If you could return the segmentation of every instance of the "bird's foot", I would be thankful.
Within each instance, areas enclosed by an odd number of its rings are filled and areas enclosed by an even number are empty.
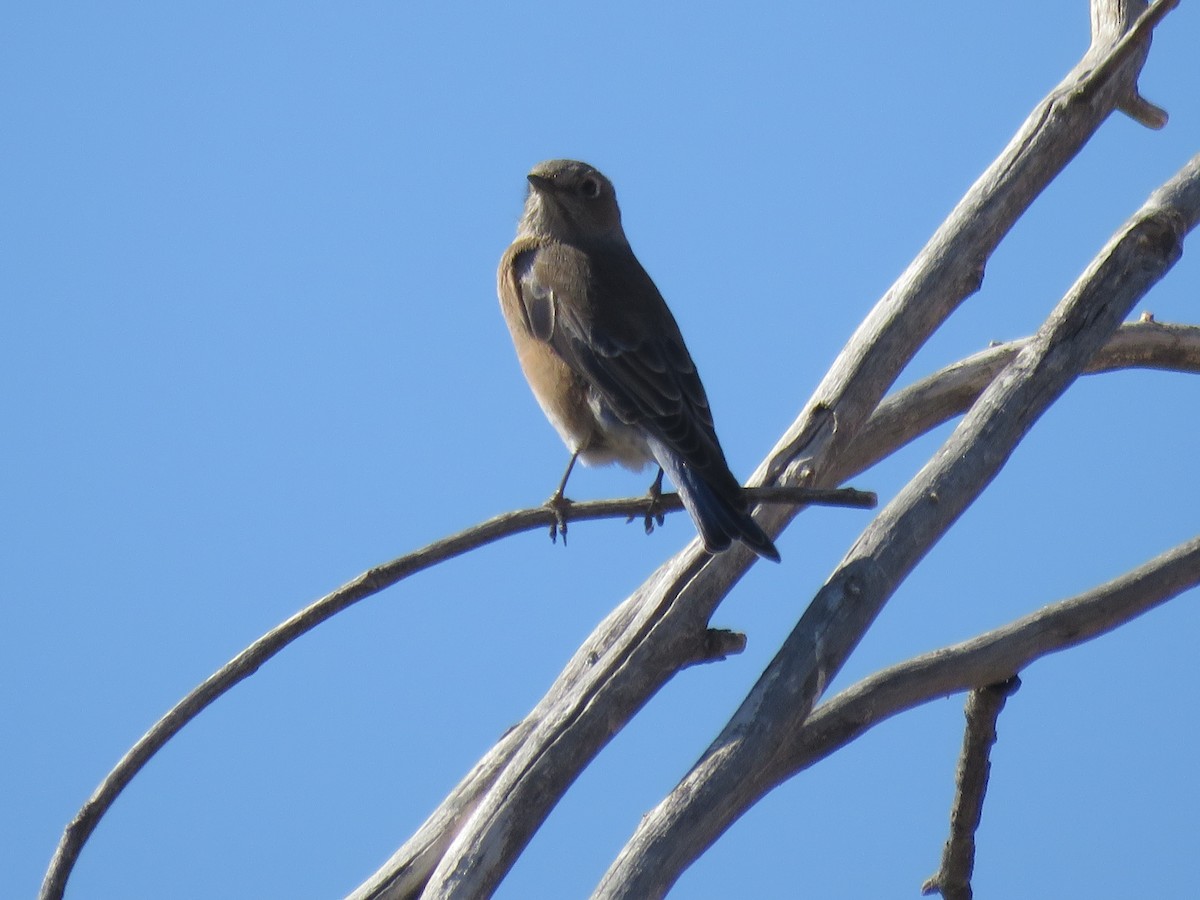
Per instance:
[[[656,524],[661,527],[665,521],[665,514],[658,507],[658,496],[654,496],[649,500],[646,513],[644,519],[644,529],[646,534],[649,535],[654,531]]]
[[[567,514],[572,504],[571,500],[565,497],[561,491],[557,491],[543,504],[552,511],[554,517],[551,522],[549,532],[552,543],[557,543],[557,537],[561,534],[564,548],[567,544],[567,535],[568,529]]]
[[[648,502],[644,516],[644,526],[645,532],[648,536],[654,531],[655,525],[662,526],[665,521],[665,514],[657,507],[662,491],[663,472],[661,468],[657,477],[650,487],[647,493]],[[626,522],[632,522],[635,515],[630,515]]]

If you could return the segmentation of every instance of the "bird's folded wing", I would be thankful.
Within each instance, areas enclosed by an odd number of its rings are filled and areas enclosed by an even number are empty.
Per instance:
[[[571,280],[562,272],[558,253],[541,248],[529,250],[515,261],[515,272],[529,328],[535,337],[550,344],[567,365],[590,383],[622,422],[643,427],[698,471],[724,474],[729,471],[718,444],[707,398],[694,364],[673,323],[657,323],[633,310],[631,316],[614,315],[611,310],[596,310],[589,297],[574,296],[570,289]]]

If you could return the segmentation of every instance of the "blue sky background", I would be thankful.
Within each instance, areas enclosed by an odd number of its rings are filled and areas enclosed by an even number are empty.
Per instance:
[[[125,750],[180,697],[259,634],[364,569],[503,511],[540,502],[553,489],[567,455],[524,386],[494,298],[494,266],[512,235],[530,166],[548,157],[582,157],[615,180],[633,245],[672,306],[702,371],[732,468],[745,478],[796,414],[851,332],[1037,102],[1087,47],[1086,3],[813,4],[416,5],[393,3],[9,4],[0,15],[0,290],[0,409],[5,427],[0,485],[0,897],[32,897],[66,822]],[[67,893],[73,898],[177,897],[340,897],[380,865],[507,727],[527,713],[593,625],[695,532],[677,515],[650,538],[618,522],[575,525],[567,550],[537,532],[490,546],[368,600],[305,637],[189,725],[128,788],[87,846]],[[979,897],[1183,896],[1200,880],[1195,663],[1200,617],[1195,591],[1106,638],[1031,666],[1002,718],[975,872]],[[1175,374],[1127,373],[1083,380],[1037,425],[999,478],[896,595],[835,685],[998,624],[1115,576],[1197,533],[1200,380]],[[961,734],[962,698],[950,698],[892,721],[770,795],[682,878],[673,897],[914,896],[940,858]],[[581,776],[497,894],[503,898],[585,896],[646,810],[671,788],[721,727],[870,514],[814,509],[781,537],[782,566],[757,565],[713,620],[749,635],[744,655],[677,676]],[[903,384],[996,341],[1030,334],[1108,236],[1200,146],[1199,11],[1187,2],[1160,26],[1141,86],[1173,119],[1160,133],[1115,116],[1021,221],[990,263],[984,284],[903,373]],[[1184,258],[1142,306],[1163,321],[1200,322],[1196,236]],[[944,428],[854,481],[889,500],[947,434]],[[649,477],[584,469],[571,482],[577,499],[640,493]]]

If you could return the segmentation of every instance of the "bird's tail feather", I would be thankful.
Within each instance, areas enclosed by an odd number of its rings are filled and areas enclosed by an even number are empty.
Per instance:
[[[779,562],[780,556],[772,541],[745,509],[716,491],[702,476],[671,452],[654,454],[678,491],[685,507],[693,520],[708,551],[714,553],[727,549],[733,540],[741,541],[763,558]]]

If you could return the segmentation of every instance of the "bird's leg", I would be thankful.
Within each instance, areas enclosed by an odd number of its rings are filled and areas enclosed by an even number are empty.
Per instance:
[[[565,548],[567,541],[567,525],[566,512],[572,502],[564,496],[565,487],[579,454],[576,449],[572,454],[561,480],[551,497],[544,504],[553,511],[555,517],[550,526],[550,535],[552,542],[556,542],[557,536],[561,533]]]
[[[664,525],[665,515],[657,509],[657,504],[662,492],[662,486],[664,471],[660,465],[656,478],[648,490],[649,500],[644,521],[645,532],[648,536],[653,532],[656,521],[659,526]]]

